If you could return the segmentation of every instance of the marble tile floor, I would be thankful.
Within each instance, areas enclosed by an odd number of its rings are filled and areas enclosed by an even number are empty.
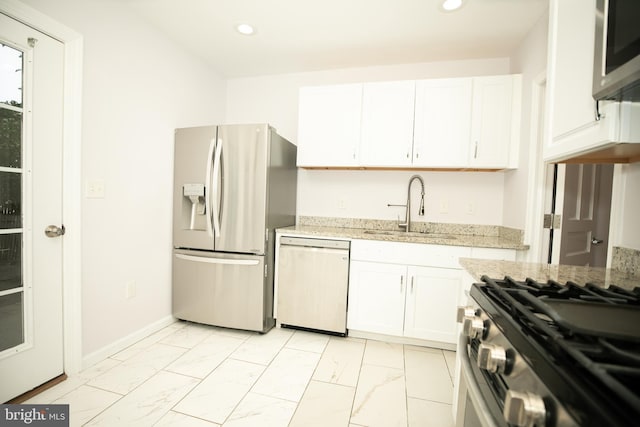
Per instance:
[[[113,426],[248,427],[415,426],[452,427],[452,408],[454,352],[422,347],[351,338],[343,338],[307,332],[276,328],[264,335],[201,325],[179,321],[142,340],[31,399],[27,403],[69,403],[71,426]]]

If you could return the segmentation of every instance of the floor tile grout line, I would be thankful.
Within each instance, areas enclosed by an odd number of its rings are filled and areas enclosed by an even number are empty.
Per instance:
[[[360,384],[360,378],[362,374],[362,370],[364,365],[364,360],[366,352],[367,347],[369,344],[369,340],[365,338],[364,342],[364,346],[360,362],[360,366],[358,372],[358,376],[356,382],[353,398],[351,403],[351,407],[349,419],[349,424],[352,424],[353,412],[355,406],[355,402],[358,392],[358,388]]]
[[[189,378],[194,378],[189,376],[165,370],[167,367],[185,354],[187,352],[183,352],[175,358],[170,361],[161,368],[154,373],[137,386],[130,390],[129,390],[117,400],[110,405],[105,408],[85,423],[85,425],[106,411],[118,402],[139,388],[161,372],[167,372],[176,375],[180,375]],[[200,379],[185,395],[189,394],[201,381]],[[118,394],[121,394],[111,390],[103,389],[94,386],[90,386],[92,387]],[[119,364],[108,370],[105,373],[110,371],[116,367],[124,363],[125,362],[120,362]],[[173,405],[168,411],[163,414],[163,417],[169,411],[173,409]],[[160,343],[159,342],[155,342],[155,343],[150,346]],[[176,348],[182,348],[181,346]],[[179,328],[179,330],[183,328]]]
[[[407,367],[406,350],[405,345],[402,345],[403,370],[405,387],[404,386],[405,394],[405,398],[404,400],[405,404],[406,422],[406,426],[408,427],[409,423],[409,396],[408,389],[407,372]]]
[[[118,402],[125,398],[148,382],[157,375],[162,372],[169,373],[175,375],[179,375],[188,378],[194,378],[189,376],[163,370],[164,368],[159,370],[144,381],[140,384],[129,391],[123,395],[117,400],[94,416],[93,418],[85,423],[85,425],[106,411],[113,406]],[[197,382],[185,395],[189,394],[198,384]],[[171,407],[163,414],[161,418],[174,408]],[[109,391],[116,394],[121,394],[110,390],[100,389],[104,391]],[[97,388],[99,387],[91,386]]]
[[[247,398],[248,394],[252,392],[253,389],[271,365],[278,355],[286,345],[287,342],[292,338],[293,334],[282,344],[277,353],[273,356],[267,365],[256,364],[264,367],[262,372],[247,391],[237,403],[234,407],[229,413],[229,414],[221,424],[222,426],[226,423],[236,410],[241,403]],[[251,363],[253,362],[241,361],[247,363]],[[263,394],[253,392],[256,394]],[[237,360],[236,358],[231,360]]]

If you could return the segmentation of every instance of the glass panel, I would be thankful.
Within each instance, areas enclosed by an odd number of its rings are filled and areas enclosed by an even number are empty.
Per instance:
[[[21,150],[22,128],[22,122],[23,116],[22,112],[12,110],[0,107],[0,166],[17,168],[21,168]]]
[[[0,351],[14,347],[24,342],[23,306],[23,292],[7,295],[0,297]]]
[[[0,172],[0,229],[22,228],[21,195],[21,182],[22,174],[9,172]]]
[[[13,106],[22,107],[22,74],[23,64],[22,60],[23,56],[22,52],[5,45],[0,45],[0,102]]]
[[[23,78],[23,65],[22,52],[4,45],[0,45],[0,167],[11,168],[22,168],[22,132],[24,116],[22,112],[23,102],[22,86]],[[0,291],[15,289],[19,292],[0,297],[0,352],[24,343],[24,292],[20,289],[23,285],[22,270],[22,257],[23,233],[0,234]],[[0,172],[0,229],[22,229],[22,173],[17,169],[15,172]]]
[[[0,235],[0,291],[21,287],[22,285],[22,233],[10,234]]]

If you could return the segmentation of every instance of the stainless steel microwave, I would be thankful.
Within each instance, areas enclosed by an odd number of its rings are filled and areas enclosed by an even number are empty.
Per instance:
[[[620,101],[640,101],[640,0],[596,0],[595,48],[593,86],[593,97],[597,100],[610,99]]]

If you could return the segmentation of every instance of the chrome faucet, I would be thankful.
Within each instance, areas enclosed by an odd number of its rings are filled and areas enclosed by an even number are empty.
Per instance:
[[[407,193],[406,212],[405,223],[398,223],[398,226],[405,229],[406,232],[410,232],[411,222],[411,187],[414,180],[419,180],[421,185],[421,198],[420,205],[418,211],[418,215],[423,216],[424,214],[424,202],[425,188],[423,179],[418,175],[413,175],[410,179],[408,184]]]

